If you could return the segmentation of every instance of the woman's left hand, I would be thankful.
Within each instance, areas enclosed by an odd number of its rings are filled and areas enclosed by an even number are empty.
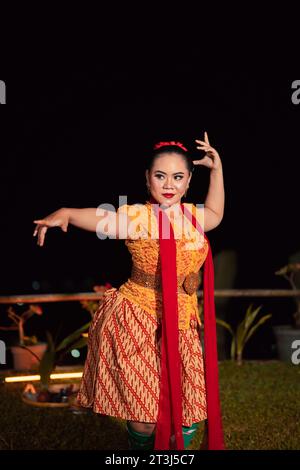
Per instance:
[[[205,155],[202,159],[198,160],[193,160],[194,165],[202,165],[214,170],[220,169],[222,165],[220,157],[217,151],[217,150],[212,147],[211,146],[209,142],[207,132],[206,133],[205,131],[204,136],[205,141],[197,140],[194,141],[200,145],[196,147],[198,148],[196,149],[203,150],[207,153]]]

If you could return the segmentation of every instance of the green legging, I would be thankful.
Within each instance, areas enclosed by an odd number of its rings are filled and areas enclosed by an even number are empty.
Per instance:
[[[155,431],[150,435],[144,433],[140,433],[133,430],[132,426],[127,422],[128,440],[129,448],[133,450],[153,450],[154,446],[155,436]],[[182,430],[185,450],[189,446],[194,436],[198,426],[198,423],[193,423],[191,427],[182,426]]]
[[[191,443],[191,442],[194,437],[199,424],[200,423],[193,423],[191,427],[188,427],[182,426],[182,430],[184,442],[184,445],[185,449],[188,448]]]
[[[129,449],[134,450],[153,450],[154,448],[155,434],[154,432],[150,435],[144,433],[136,432],[132,427],[128,421],[127,422],[128,441]]]

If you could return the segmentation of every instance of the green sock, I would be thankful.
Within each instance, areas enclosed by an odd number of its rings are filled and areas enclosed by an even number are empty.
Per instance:
[[[127,421],[128,440],[129,448],[132,450],[153,450],[154,446],[154,432],[150,435],[134,431],[128,422]]]
[[[185,449],[188,448],[191,443],[192,440],[195,435],[199,423],[193,423],[191,427],[182,426],[182,432],[184,441],[184,445]]]

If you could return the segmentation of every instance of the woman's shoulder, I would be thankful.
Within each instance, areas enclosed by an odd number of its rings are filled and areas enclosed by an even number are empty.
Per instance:
[[[186,208],[190,210],[191,211],[195,209],[193,209],[194,207],[194,203],[186,202],[183,203],[184,208]]]
[[[184,202],[183,204],[184,208],[185,208],[191,212],[191,214],[195,216],[198,222],[201,226],[202,228],[204,225],[204,204],[198,203],[192,203]]]
[[[148,209],[147,204],[137,203],[132,204],[124,204],[118,208],[117,214],[126,214],[128,218],[129,222],[129,232],[128,239],[135,240],[148,237],[149,217]]]
[[[185,202],[184,201],[183,206],[192,212],[196,214],[196,213],[200,213],[203,212],[204,206],[204,204],[199,203]]]
[[[135,218],[139,217],[147,212],[147,204],[139,203],[136,203],[132,204],[124,204],[120,206],[117,210],[117,213],[125,213],[131,218]]]

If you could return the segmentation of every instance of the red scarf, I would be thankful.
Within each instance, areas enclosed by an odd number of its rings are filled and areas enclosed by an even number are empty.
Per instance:
[[[176,244],[173,229],[168,217],[160,207],[155,199],[151,197],[150,201],[153,205],[154,212],[158,220],[162,285],[163,314],[162,321],[161,367],[159,408],[156,429],[155,450],[167,450],[171,449],[184,450],[184,445],[182,433],[182,400],[179,346],[177,287]],[[225,450],[224,443],[219,396],[216,324],[214,298],[214,270],[211,249],[208,239],[194,216],[181,203],[181,208],[184,214],[205,238],[208,244],[208,253],[204,265],[204,357],[207,407],[207,424],[208,432],[206,445],[208,450]],[[166,228],[169,236],[165,235]]]

